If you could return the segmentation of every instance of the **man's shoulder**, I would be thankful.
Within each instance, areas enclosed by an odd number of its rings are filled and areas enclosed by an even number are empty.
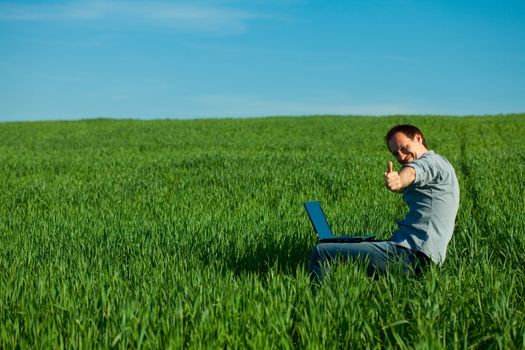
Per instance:
[[[416,179],[414,183],[422,185],[437,181],[440,182],[444,181],[447,182],[453,181],[456,177],[454,168],[451,164],[445,157],[438,154],[431,150],[429,150],[419,158],[406,165],[414,168],[416,175]]]
[[[454,170],[453,166],[449,160],[444,156],[440,154],[438,154],[432,151],[432,160],[436,163],[438,163],[442,165],[442,166],[451,170]]]
[[[414,163],[418,164],[423,163],[428,163],[438,165],[443,165],[447,167],[451,167],[452,169],[452,166],[448,159],[442,155],[437,153],[432,150],[429,150],[421,156],[421,157],[414,161]]]

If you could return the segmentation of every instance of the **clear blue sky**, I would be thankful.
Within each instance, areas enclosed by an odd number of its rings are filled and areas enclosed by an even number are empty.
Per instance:
[[[107,117],[112,118],[183,118],[326,114],[378,115],[401,114],[444,114],[453,115],[525,112],[525,1],[400,0],[382,1],[289,0],[277,1],[136,1],[132,0],[56,1],[0,1],[0,120],[35,120]]]

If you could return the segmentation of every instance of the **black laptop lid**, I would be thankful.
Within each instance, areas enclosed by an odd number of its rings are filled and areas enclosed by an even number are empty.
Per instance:
[[[316,201],[314,202],[305,202],[304,205],[309,217],[320,240],[329,238],[333,236],[330,229],[325,216],[320,205],[320,202]]]

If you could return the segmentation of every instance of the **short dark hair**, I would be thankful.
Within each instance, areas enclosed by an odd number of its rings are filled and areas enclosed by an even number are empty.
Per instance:
[[[428,148],[425,138],[423,134],[420,129],[415,126],[408,124],[400,124],[391,128],[387,133],[384,138],[387,145],[387,147],[390,140],[395,133],[400,132],[411,139],[414,139],[415,135],[419,135],[421,136],[423,145],[427,148]]]

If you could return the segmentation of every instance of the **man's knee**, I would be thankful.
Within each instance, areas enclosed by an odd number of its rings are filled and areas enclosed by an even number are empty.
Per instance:
[[[314,266],[318,266],[320,265],[322,260],[324,260],[324,252],[323,248],[321,244],[317,244],[312,251],[310,258],[310,267]]]

